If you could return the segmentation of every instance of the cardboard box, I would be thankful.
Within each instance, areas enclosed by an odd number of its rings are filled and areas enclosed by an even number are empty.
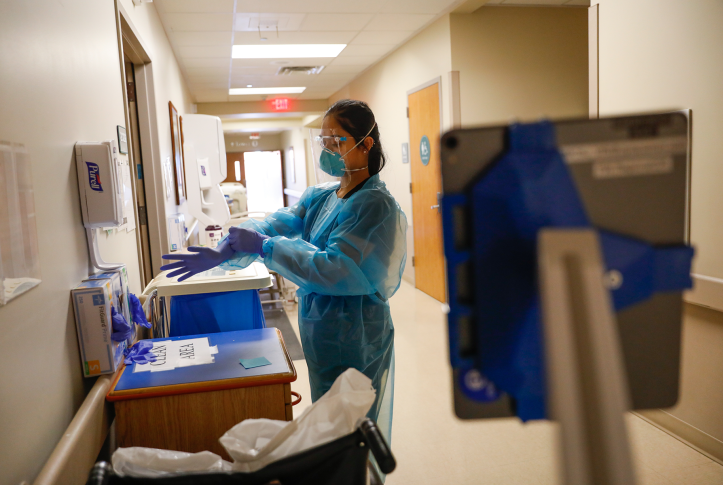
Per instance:
[[[115,297],[111,284],[111,279],[86,280],[72,290],[71,293],[75,314],[80,353],[84,376],[89,377],[116,372],[123,359],[123,352],[127,346],[126,342],[114,342],[111,338],[112,331],[111,314],[111,307],[115,302]]]
[[[114,306],[117,312],[121,313],[124,317],[131,325],[131,336],[126,343],[129,347],[134,343],[136,336],[136,328],[131,319],[129,293],[127,272],[125,266],[121,266],[120,268],[99,273],[90,276],[84,281],[101,280],[110,280],[114,298]]]

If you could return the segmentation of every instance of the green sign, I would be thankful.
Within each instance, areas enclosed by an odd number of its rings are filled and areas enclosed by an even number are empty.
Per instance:
[[[425,166],[430,162],[431,148],[430,141],[426,135],[423,135],[421,139],[419,148],[421,161]]]

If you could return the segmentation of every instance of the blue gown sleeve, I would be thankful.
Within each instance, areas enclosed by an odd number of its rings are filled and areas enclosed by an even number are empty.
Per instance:
[[[313,293],[342,296],[375,294],[385,300],[392,296],[399,286],[406,259],[406,217],[392,196],[385,191],[374,189],[361,191],[347,202],[337,218],[338,226],[331,231],[324,250],[304,240],[276,236],[264,242],[265,263],[268,268],[287,278],[299,286],[302,294]]]
[[[293,206],[282,208],[270,215],[263,221],[251,219],[240,224],[236,227],[252,229],[257,231],[262,234],[272,237],[281,236],[291,238],[297,238],[301,237],[303,230],[303,221],[309,202],[314,195],[316,187],[307,187],[298,203]],[[257,254],[237,252],[232,258],[218,266],[222,269],[227,270],[242,269],[247,267],[253,262],[260,258]],[[227,234],[222,240],[229,236]]]

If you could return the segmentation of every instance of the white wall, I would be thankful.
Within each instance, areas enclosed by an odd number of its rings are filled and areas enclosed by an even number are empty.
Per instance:
[[[93,380],[82,377],[70,290],[89,274],[89,257],[81,218],[73,146],[76,141],[93,141],[116,138],[116,125],[125,125],[114,5],[113,1],[77,0],[52,1],[46,0],[28,1],[13,0],[0,3],[0,139],[26,144],[31,158],[42,278],[40,285],[0,309],[0,483],[14,485],[34,478],[70,422]],[[127,264],[132,290],[138,292],[140,287],[137,253],[134,233],[103,237],[103,255],[108,260]]]
[[[588,117],[587,8],[553,8],[501,7],[485,6],[471,14],[451,14],[452,69],[460,73],[460,102],[462,126],[507,123],[513,119],[535,121],[541,118]]]
[[[599,5],[599,49],[600,115],[655,111],[679,108],[693,108],[693,118],[691,239],[696,248],[695,272],[723,279],[723,225],[721,221],[723,165],[723,2],[710,0],[682,2],[669,0],[600,0]],[[682,377],[682,390],[679,405],[669,412],[673,415],[723,442],[723,362],[720,358],[723,347],[723,317],[722,313],[686,305],[684,317]]]
[[[154,5],[146,2],[136,7],[132,0],[118,0],[130,17],[130,22],[137,31],[143,44],[147,49],[153,68],[153,73],[158,133],[158,145],[160,152],[160,158],[152,161],[157,164],[161,164],[167,157],[173,160],[170,125],[170,116],[168,102],[171,101],[178,112],[179,117],[191,112],[191,105],[194,101],[184,79],[160,19]],[[195,219],[189,213],[185,202],[179,206],[175,204],[175,192],[165,201],[165,216],[178,213],[185,214],[186,225],[190,228]],[[169,252],[167,239],[163,239],[162,244],[162,253]],[[154,271],[163,263],[153,260]],[[143,153],[144,165],[149,159],[148,154]],[[162,230],[162,234],[166,235],[166,231]],[[161,173],[160,165],[157,169]],[[166,221],[162,221],[165,227]]]
[[[284,165],[286,188],[301,193],[307,188],[306,153],[304,138],[304,132],[309,130],[303,128],[295,128],[281,133],[281,144],[284,155]],[[299,198],[287,194],[287,199],[290,206],[299,201]],[[289,158],[290,150],[293,150],[293,168]],[[295,181],[291,178],[292,171],[295,171]]]
[[[451,126],[447,108],[449,101],[449,92],[447,84],[447,76],[451,68],[450,31],[449,15],[445,15],[417,35],[384,59],[369,69],[331,97],[330,104],[344,98],[358,99],[367,102],[374,113],[379,127],[383,147],[388,158],[386,167],[381,171],[380,176],[407,216],[409,227],[407,232],[408,248],[407,267],[404,275],[412,278],[413,270],[411,263],[413,254],[412,202],[409,187],[411,180],[410,166],[402,163],[402,143],[409,143],[409,127],[406,115],[407,99],[407,91],[433,79],[441,76],[443,131]]]

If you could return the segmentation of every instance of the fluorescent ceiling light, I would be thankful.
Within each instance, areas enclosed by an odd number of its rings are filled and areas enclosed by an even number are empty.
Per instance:
[[[346,47],[346,44],[303,44],[271,45],[234,45],[232,49],[232,58],[305,58],[328,57],[337,57],[342,50]]]
[[[229,95],[254,95],[277,94],[295,94],[302,93],[307,87],[269,87],[267,88],[235,88],[229,89]]]

